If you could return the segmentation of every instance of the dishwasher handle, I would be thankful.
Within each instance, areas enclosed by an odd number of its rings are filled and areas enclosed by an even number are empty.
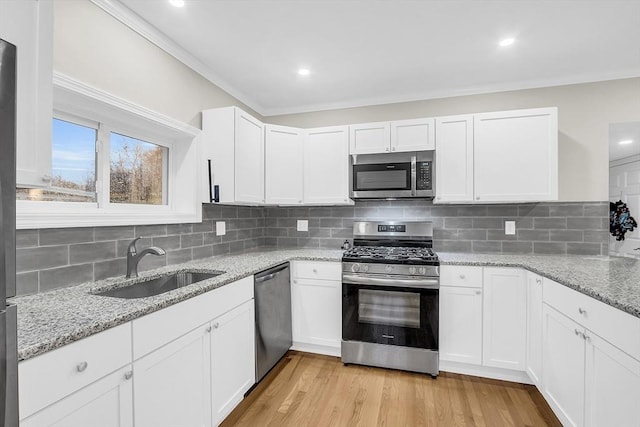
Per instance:
[[[261,283],[272,279],[285,270],[289,268],[289,263],[285,263],[255,275],[255,283]]]

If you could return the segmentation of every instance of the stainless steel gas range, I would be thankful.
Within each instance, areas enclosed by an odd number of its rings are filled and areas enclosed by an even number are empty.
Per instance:
[[[438,321],[439,259],[432,249],[433,229],[431,222],[417,221],[383,221],[379,222],[354,222],[354,247],[344,253],[342,260],[342,360],[346,365],[350,363],[399,369],[438,375]]]

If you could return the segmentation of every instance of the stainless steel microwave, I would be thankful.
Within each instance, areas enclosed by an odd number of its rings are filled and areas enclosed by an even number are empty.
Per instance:
[[[362,198],[434,198],[434,180],[434,151],[419,151],[417,152],[351,155],[350,162],[350,196],[355,199]]]

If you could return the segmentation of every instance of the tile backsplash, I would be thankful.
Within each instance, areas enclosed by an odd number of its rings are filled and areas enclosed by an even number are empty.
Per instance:
[[[17,291],[20,296],[124,274],[126,267],[126,252],[128,244],[134,237],[144,236],[138,243],[139,250],[151,245],[162,247],[167,252],[166,256],[145,256],[138,265],[140,271],[167,265],[264,246],[293,247],[339,248],[345,239],[353,240],[352,225],[355,220],[380,219],[431,220],[434,224],[434,246],[436,251],[459,252],[477,252],[604,255],[608,253],[608,202],[588,202],[491,205],[434,205],[429,201],[409,200],[405,201],[363,201],[347,207],[244,207],[203,204],[203,223],[190,224],[27,230],[17,230]],[[516,235],[504,235],[504,223],[508,219],[516,222]],[[226,221],[226,236],[215,236],[215,221]],[[308,220],[308,231],[296,231],[298,219]]]

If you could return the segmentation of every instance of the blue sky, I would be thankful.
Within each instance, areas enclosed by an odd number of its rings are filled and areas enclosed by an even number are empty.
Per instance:
[[[61,176],[63,179],[75,182],[79,184],[83,183],[87,177],[95,175],[95,152],[96,130],[88,127],[81,126],[57,119],[53,119],[53,138],[52,171],[53,176]]]

